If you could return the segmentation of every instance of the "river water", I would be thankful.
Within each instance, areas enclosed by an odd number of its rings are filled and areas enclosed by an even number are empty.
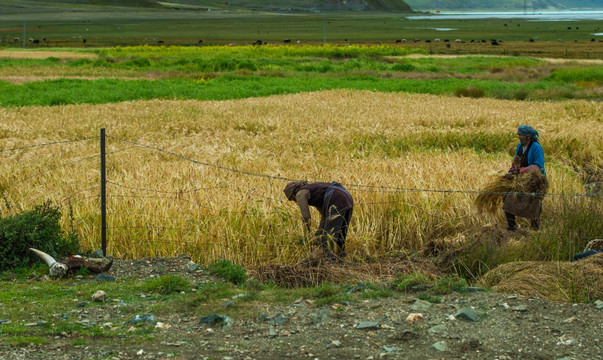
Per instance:
[[[510,12],[441,12],[436,14],[409,16],[406,18],[413,20],[425,20],[468,19],[484,19],[488,18],[511,19],[523,19],[533,21],[568,21],[591,20],[603,20],[603,10],[597,10],[595,11],[546,11]]]

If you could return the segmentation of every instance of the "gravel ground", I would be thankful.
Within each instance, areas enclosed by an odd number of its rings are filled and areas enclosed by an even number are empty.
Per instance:
[[[257,315],[247,316],[240,319],[233,315],[222,318],[223,323],[201,323],[202,316],[223,314],[194,314],[176,309],[168,315],[156,316],[151,322],[153,340],[111,339],[100,337],[87,339],[83,345],[76,345],[73,338],[59,334],[47,344],[13,348],[0,342],[0,359],[224,359],[542,359],[603,359],[603,304],[574,304],[550,302],[542,299],[475,290],[471,292],[443,295],[437,304],[417,300],[412,294],[398,293],[391,297],[361,300],[356,302],[317,307],[312,300],[301,298],[288,304],[266,303],[257,305]],[[212,280],[204,271],[187,271],[188,257],[165,259],[116,260],[109,274],[120,278],[133,277],[146,278],[157,275],[176,274],[195,281]],[[101,324],[112,324],[112,310],[120,306],[109,298],[105,305],[81,309],[80,319]],[[223,300],[225,306],[236,308],[239,298]],[[140,313],[152,312],[152,304],[148,305]]]

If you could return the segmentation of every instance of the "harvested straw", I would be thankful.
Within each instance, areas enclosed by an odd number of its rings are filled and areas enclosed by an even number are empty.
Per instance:
[[[501,208],[504,198],[504,194],[535,193],[544,195],[548,188],[547,177],[536,171],[532,171],[524,174],[519,174],[510,179],[501,176],[497,177],[490,183],[483,188],[481,192],[473,202],[479,212],[494,214]]]
[[[504,264],[485,274],[479,281],[479,285],[489,287],[498,292],[541,297],[551,301],[562,301],[566,302],[585,301],[603,298],[603,253],[575,262],[515,262]]]
[[[416,259],[401,259],[375,263],[347,263],[337,264],[324,260],[319,252],[315,252],[305,259],[297,263],[289,264],[262,264],[249,270],[250,275],[262,282],[271,281],[280,286],[290,288],[308,286],[317,286],[325,282],[342,283],[351,283],[363,281],[378,282],[393,280],[398,274],[409,274],[415,272],[429,275],[435,278],[439,276],[439,272],[433,264],[426,260]]]

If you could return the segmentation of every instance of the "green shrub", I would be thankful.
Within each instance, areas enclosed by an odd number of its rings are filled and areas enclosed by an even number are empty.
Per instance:
[[[74,233],[65,233],[60,227],[59,222],[61,214],[58,208],[53,206],[48,202],[43,205],[38,206],[32,210],[6,217],[0,219],[0,270],[4,270],[28,266],[41,260],[27,249],[35,248],[47,253],[59,261],[61,257],[79,253],[79,240]]]
[[[326,282],[318,286],[314,289],[314,295],[318,298],[322,298],[333,297],[338,294],[340,293],[341,289],[336,285],[330,282]]]
[[[433,290],[433,293],[443,295],[448,294],[454,291],[459,292],[463,291],[467,286],[467,281],[463,278],[453,275],[449,276],[445,276],[436,280]]]
[[[528,99],[529,95],[529,91],[526,89],[521,88],[514,91],[512,95],[512,98],[516,100],[520,100],[522,101]]]
[[[213,275],[219,277],[236,285],[243,284],[247,278],[247,274],[244,268],[240,265],[234,264],[228,260],[222,259],[218,259],[213,263],[209,265],[209,272]]]
[[[480,98],[485,96],[485,91],[483,88],[475,86],[469,86],[467,87],[463,87],[455,89],[454,94],[458,97],[463,97]]]
[[[168,295],[181,292],[186,290],[191,287],[189,281],[181,277],[173,275],[168,275],[146,280],[142,287],[145,291],[150,291],[157,292],[161,294]]]
[[[403,291],[407,291],[413,289],[424,289],[431,286],[431,282],[425,275],[415,272],[405,276],[401,276],[397,279],[396,284],[397,282],[396,289]]]

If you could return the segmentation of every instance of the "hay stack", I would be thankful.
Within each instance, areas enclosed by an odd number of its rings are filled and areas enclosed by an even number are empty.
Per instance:
[[[509,193],[534,193],[545,194],[548,188],[547,177],[536,171],[532,171],[524,174],[519,174],[510,179],[500,176],[496,177],[492,182],[485,186],[475,200],[474,204],[480,213],[487,213],[494,214],[502,207],[502,203],[504,198],[504,194]]]
[[[540,297],[552,301],[574,302],[585,301],[591,301],[603,298],[603,252],[577,262],[514,262],[501,265],[487,273],[480,280],[478,285],[489,287],[498,292]]]

